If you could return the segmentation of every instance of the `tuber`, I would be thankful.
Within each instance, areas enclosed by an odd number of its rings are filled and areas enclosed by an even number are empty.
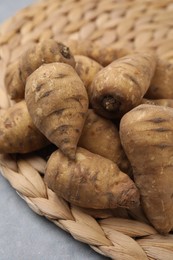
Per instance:
[[[11,64],[7,69],[5,77],[5,81],[6,87],[11,99],[18,100],[23,99],[24,95],[26,80],[28,76],[43,64],[47,63],[56,62],[60,62],[67,63],[74,67],[75,65],[74,57],[72,55],[68,47],[61,43],[55,41],[51,39],[49,39],[34,45],[30,48],[20,56],[18,60]]]
[[[161,233],[168,233],[173,227],[173,148],[173,109],[168,107],[142,104],[132,110],[122,117],[120,124],[120,136],[122,144],[133,169],[134,180],[140,192],[142,206],[148,219],[156,229]]]
[[[69,47],[73,54],[74,55],[83,55],[88,57],[94,60],[103,66],[106,66],[115,60],[128,54],[130,52],[125,49],[119,49],[113,48],[110,46],[105,46],[103,47],[96,43],[92,41],[82,40],[80,41],[68,39],[64,41],[64,44]]]
[[[155,70],[156,60],[156,56],[151,52],[148,51],[144,52],[135,52],[113,62],[106,67],[99,71],[96,75],[89,89],[89,98],[92,106],[98,114],[100,114],[108,118],[120,118],[127,112],[140,103],[149,86]]]
[[[98,154],[115,162],[121,170],[125,172],[130,174],[130,170],[131,168],[128,160],[123,150],[120,139],[118,129],[114,123],[108,119],[106,119],[96,114],[93,109],[89,109],[87,115],[83,129],[78,144],[80,147],[84,148],[93,153]]]
[[[75,69],[77,72],[82,81],[83,81],[87,91],[88,89],[88,88],[92,82],[93,79],[98,71],[102,69],[102,67],[99,63],[92,59],[86,56],[82,55],[74,55],[75,60],[76,64]]]
[[[88,98],[85,86],[72,66],[64,63],[60,63],[56,62],[56,63],[45,64],[41,66],[29,76],[26,83],[25,94],[26,103],[30,114],[36,127],[47,137],[47,139],[61,149],[63,153],[67,155],[70,159],[75,159],[75,153],[77,144],[82,131],[88,109]]]
[[[146,98],[151,99],[173,99],[173,64],[169,63],[169,62],[158,59],[157,62],[156,69],[154,74],[149,88],[145,96]]]
[[[34,125],[30,116],[27,109],[26,102],[23,100],[4,110],[0,117],[0,153],[26,153],[38,150],[39,149],[48,145],[48,141],[40,132]]]
[[[139,196],[138,191],[133,181],[125,173],[121,172],[115,163],[103,157],[90,152],[82,148],[77,148],[76,157],[75,161],[69,159],[59,150],[54,152],[50,157],[47,163],[45,175],[45,181],[48,187],[54,191],[59,196],[73,204],[82,207],[100,209],[121,207],[130,208],[139,204]]]

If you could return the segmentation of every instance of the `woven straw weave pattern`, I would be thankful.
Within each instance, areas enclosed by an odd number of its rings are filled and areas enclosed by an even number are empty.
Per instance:
[[[122,1],[114,0],[57,0],[43,0],[32,5],[22,10],[16,15],[0,26],[0,108],[6,108],[12,104],[7,95],[4,84],[4,76],[8,65],[12,62],[23,52],[34,43],[50,37],[60,41],[68,39],[83,40],[88,39],[103,46],[111,46],[116,49],[125,48],[130,50],[139,49],[146,47],[154,49],[161,58],[173,63],[173,2],[170,0],[161,1],[163,0],[154,1],[126,0]],[[66,203],[63,199],[59,198],[50,190],[45,185],[42,176],[43,176],[46,163],[45,159],[36,153],[34,154],[19,156],[2,155],[0,159],[1,169],[3,175],[17,192],[36,213],[44,216],[61,228],[70,233],[76,239],[88,244],[97,252],[113,259],[127,260],[138,259],[161,259],[168,260],[173,259],[173,235],[163,236],[159,235],[156,231],[147,221],[140,208],[132,212],[120,209],[112,210],[85,210]]]

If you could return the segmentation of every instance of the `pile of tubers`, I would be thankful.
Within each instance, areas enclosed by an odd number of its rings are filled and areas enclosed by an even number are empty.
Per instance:
[[[173,228],[173,86],[173,65],[160,60],[153,51],[147,50],[119,54],[110,48],[102,48],[90,43],[68,42],[68,45],[57,42],[52,39],[48,39],[34,45],[24,53],[12,64],[6,69],[5,82],[7,91],[14,104],[7,109],[1,112],[0,123],[0,153],[29,153],[53,145],[54,149],[48,158],[44,178],[46,185],[58,195],[73,204],[84,208],[103,209],[113,209],[120,207],[128,209],[135,208],[141,205],[147,218],[157,231],[163,234],[169,233]]]

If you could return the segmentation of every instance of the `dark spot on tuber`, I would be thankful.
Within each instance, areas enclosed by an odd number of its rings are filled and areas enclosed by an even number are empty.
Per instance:
[[[157,131],[155,132],[164,132],[171,131],[171,129],[161,127],[153,130]]]
[[[55,79],[61,79],[67,76],[67,74],[59,73],[58,75],[53,78]]]
[[[44,84],[44,83],[37,85],[37,87],[35,89],[37,92],[41,90],[41,89]]]
[[[81,175],[81,177],[79,183],[82,184],[87,183],[88,177],[87,179],[87,174],[85,175]]]
[[[53,116],[51,115],[56,114],[58,116],[62,115],[63,113],[66,109],[67,108],[63,108],[61,109],[55,110],[50,112],[48,115],[49,116]]]
[[[83,100],[83,96],[79,94],[80,95],[73,95],[72,97],[68,98],[65,99],[68,101],[70,100],[78,102],[82,108],[83,106],[84,105],[80,102]]]
[[[66,46],[62,44],[60,44],[60,52],[63,56],[65,58],[70,59],[71,57],[71,55],[69,47]]]
[[[135,67],[135,66],[132,61],[132,63],[131,63],[127,61],[125,61],[125,58],[123,62],[123,63],[129,65],[133,67]]]
[[[53,90],[49,90],[51,91],[45,91],[47,92],[43,93],[44,94],[40,96],[37,101],[39,101],[44,98],[49,96]]]
[[[146,120],[154,123],[159,123],[157,124],[164,122],[168,121],[166,120],[168,119],[157,117],[149,120]]]
[[[133,84],[134,82],[134,86],[135,84],[139,89],[140,91],[140,86],[137,80],[136,79],[136,78],[129,74],[125,73],[123,74],[125,78],[129,79]]]
[[[61,145],[63,142],[65,144],[70,143],[70,139],[69,138],[65,138],[61,141]]]
[[[51,136],[55,134],[57,131],[60,135],[63,134],[68,134],[69,128],[73,127],[70,125],[62,125],[57,127],[56,128],[49,132],[49,136]]]
[[[77,133],[80,133],[80,129],[75,129],[76,134]]]
[[[26,64],[25,71],[27,72],[27,76],[31,75],[33,71],[33,68],[29,65],[31,64]],[[25,80],[27,79],[23,79],[23,81]]]
[[[83,119],[84,117],[85,119],[86,114],[83,112],[79,112],[79,113]]]
[[[22,81],[22,71],[20,67],[18,67],[19,75],[19,77]]]
[[[107,111],[111,112],[119,110],[120,104],[121,104],[119,100],[117,100],[113,97],[109,95],[107,96],[105,96],[102,101],[101,104],[102,102],[102,107]]]
[[[42,96],[42,98],[45,97],[49,96],[52,91],[52,90],[45,92]]]
[[[173,146],[166,143],[160,143],[156,145],[158,148],[163,149],[172,147]]]
[[[70,125],[63,125],[59,126],[56,130],[59,131],[60,134],[68,133],[68,131],[70,127]]]

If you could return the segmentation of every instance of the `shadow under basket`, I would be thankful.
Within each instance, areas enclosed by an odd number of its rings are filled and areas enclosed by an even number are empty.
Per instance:
[[[33,44],[48,38],[52,38],[62,42],[68,39],[81,41],[89,40],[102,46],[110,46],[118,51],[123,49],[132,50],[139,50],[147,47],[155,51],[159,58],[167,61],[173,64],[173,4],[172,0],[159,1],[149,0],[145,1],[135,0],[126,0],[122,1],[116,0],[43,0],[35,3],[20,11],[13,17],[8,20],[0,26],[0,108],[7,108],[13,104],[6,91],[4,82],[4,78],[8,65],[16,59],[29,47]],[[47,155],[43,152],[36,152],[34,153],[22,155],[18,154],[8,154],[0,156],[0,169],[2,174],[33,211],[47,218],[60,228],[71,234],[74,238],[91,246],[94,251],[113,259],[147,259],[158,260],[173,259],[173,235],[162,236],[155,230],[147,220],[140,207],[134,210],[117,209],[113,210],[96,210],[80,208],[70,204],[61,198],[57,197],[54,192],[47,188],[43,179],[46,163]]]

